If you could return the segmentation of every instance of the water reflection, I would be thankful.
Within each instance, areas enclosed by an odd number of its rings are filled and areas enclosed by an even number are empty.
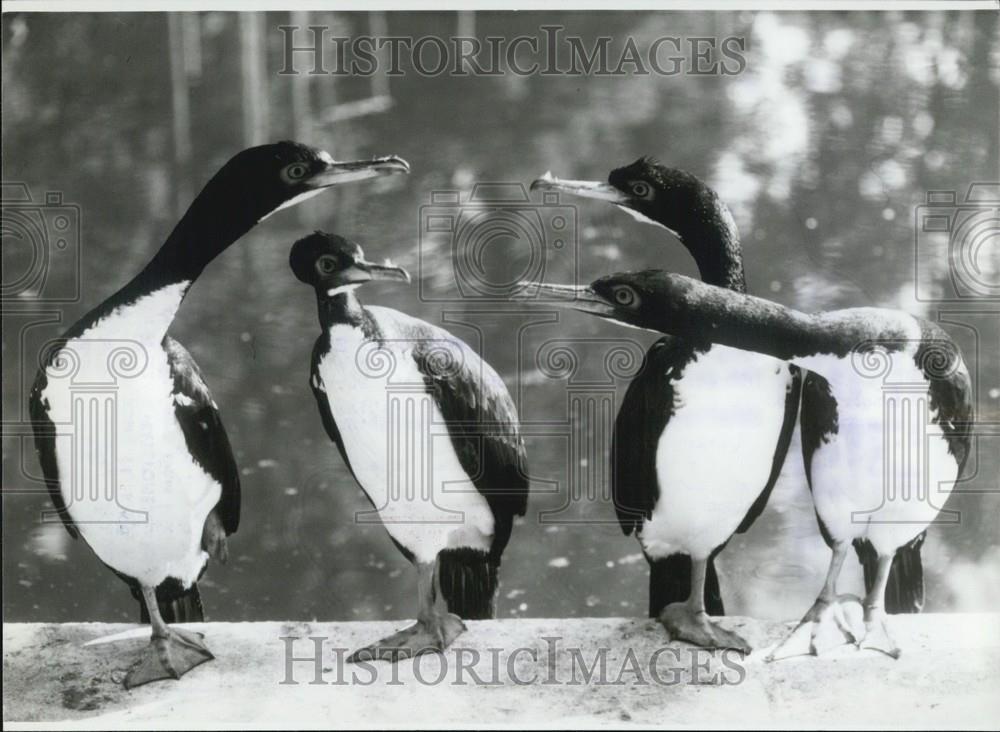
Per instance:
[[[358,239],[372,257],[390,256],[422,278],[410,289],[372,287],[363,297],[440,324],[445,314],[481,328],[483,354],[522,396],[525,420],[555,422],[529,436],[529,458],[540,487],[505,556],[501,608],[503,616],[630,615],[645,612],[646,568],[634,540],[621,535],[606,499],[577,502],[557,518],[594,523],[539,523],[538,515],[566,504],[565,488],[553,493],[550,484],[583,467],[566,446],[567,383],[543,374],[513,335],[528,316],[484,315],[476,302],[439,302],[457,293],[449,242],[421,240],[421,210],[434,190],[456,190],[466,198],[477,181],[529,181],[549,167],[565,177],[603,178],[610,169],[646,153],[709,178],[730,204],[743,234],[751,290],[806,310],[868,304],[925,309],[913,296],[913,210],[931,190],[963,190],[971,180],[997,180],[998,46],[994,13],[925,14],[477,14],[477,35],[535,34],[541,24],[556,21],[589,40],[606,33],[648,41],[662,35],[747,35],[747,72],[733,77],[423,77],[412,73],[392,80],[393,108],[385,114],[313,129],[310,138],[343,158],[394,151],[410,161],[410,178],[345,189],[274,217],[214,263],[190,295],[172,332],[197,358],[220,405],[244,475],[244,516],[228,567],[212,567],[203,586],[210,618],[396,618],[408,610],[413,578],[382,528],[352,522],[368,505],[323,433],[307,383],[309,354],[318,329],[313,298],[287,271],[287,248],[303,232],[318,225]],[[204,180],[243,142],[237,18],[215,12],[201,17],[201,67],[191,87],[191,158],[184,171],[174,164],[169,58],[164,15],[4,15],[4,179],[23,180],[35,191],[59,190],[83,212],[83,301],[63,307],[62,322],[26,331],[29,352],[113,291],[148,259],[176,220],[177,190]],[[4,441],[4,613],[11,620],[133,619],[131,599],[91,553],[56,526],[38,526],[44,497],[8,493],[25,485],[16,465],[38,472],[29,448]],[[733,540],[720,562],[730,611],[785,618],[800,614],[817,590],[827,560],[794,446],[769,508],[749,533]],[[935,529],[925,547],[929,610],[996,607],[1000,556],[996,534],[997,493],[955,495],[948,507],[963,511],[961,526]],[[578,208],[579,249],[548,264],[552,280],[590,279],[611,269],[659,266],[694,275],[694,266],[670,238],[601,205]],[[987,419],[1000,415],[1000,343],[985,324],[977,352],[967,332],[954,331],[979,368]],[[274,74],[280,63],[272,49],[267,81],[271,137],[297,136],[289,79]],[[593,319],[563,314],[559,322],[527,329],[526,347],[568,335],[617,340],[623,331]],[[23,375],[10,375],[7,355],[20,353],[19,333],[4,324],[4,415],[23,411]],[[453,14],[390,14],[389,32],[418,36],[454,26]],[[503,281],[530,264],[526,249],[510,241],[483,258],[492,278]],[[994,443],[982,442],[973,489],[996,491],[1000,462]],[[322,78],[309,83],[317,114],[334,103],[334,83]],[[921,277],[944,281],[947,262],[933,255],[919,261]],[[361,16],[315,14],[313,20],[353,26]],[[607,435],[585,424],[583,433],[603,455]],[[860,591],[860,571],[849,563],[843,588]],[[288,17],[277,12],[266,17],[268,34]],[[22,255],[4,246],[5,270]],[[628,331],[643,348],[653,337]],[[454,329],[474,343],[474,331]]]

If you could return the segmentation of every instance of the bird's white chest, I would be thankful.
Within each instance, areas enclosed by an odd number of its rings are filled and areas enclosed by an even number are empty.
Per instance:
[[[221,495],[221,487],[192,459],[174,412],[171,375],[159,327],[176,309],[184,292],[172,290],[147,296],[130,307],[117,310],[65,345],[47,372],[47,385],[41,395],[56,430],[56,455],[62,496],[73,522],[101,559],[112,567],[147,584],[157,584],[169,576],[188,583],[196,579],[207,557],[200,547],[204,520]]]
[[[791,380],[787,363],[763,355],[716,345],[687,366],[674,384],[675,411],[659,439],[656,454],[656,467],[660,496],[650,519],[645,522],[640,538],[648,552],[658,557],[681,551],[696,557],[705,556],[731,536],[767,483],[785,415],[786,396]]]
[[[423,560],[430,560],[445,546],[466,546],[487,549],[493,532],[493,516],[485,499],[473,485],[454,451],[444,418],[431,395],[405,341],[391,341],[381,345],[365,339],[362,330],[343,324],[330,328],[330,350],[316,364],[320,382],[314,385],[324,391],[353,473],[375,507],[379,519],[394,538]],[[359,523],[376,519],[370,511],[358,515]]]
[[[958,468],[930,402],[925,375],[915,365],[911,349],[878,356],[877,368],[868,369],[856,358],[837,359],[829,355],[815,365],[830,383],[831,393],[837,403],[837,432],[827,435],[812,456],[811,485],[817,513],[835,539],[868,538],[879,551],[889,552],[913,538],[936,519],[956,480]]]

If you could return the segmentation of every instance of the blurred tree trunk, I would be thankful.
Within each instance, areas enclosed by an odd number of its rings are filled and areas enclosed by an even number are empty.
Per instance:
[[[286,78],[290,79],[292,126],[296,140],[308,144],[312,144],[314,125],[311,108],[311,74],[304,72]],[[290,24],[300,29],[306,29],[310,24],[310,13],[306,11],[290,11]],[[307,224],[307,217],[304,207],[296,207],[296,215],[300,224]]]
[[[189,93],[187,77],[186,49],[184,25],[184,15],[177,13],[167,13],[170,65],[172,112],[172,125],[174,168],[174,202],[175,212],[178,217],[183,214],[191,199],[190,182],[191,138]]]
[[[266,143],[268,136],[268,102],[266,68],[267,57],[263,31],[264,13],[248,13],[239,14],[239,19],[242,83],[242,99],[245,145],[249,147]]]

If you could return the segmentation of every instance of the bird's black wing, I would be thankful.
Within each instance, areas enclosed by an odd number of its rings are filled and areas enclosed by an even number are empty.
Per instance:
[[[772,467],[766,484],[737,529],[735,533],[746,533],[763,511],[766,506],[772,491],[780,475],[789,447],[799,411],[803,377],[801,368],[789,363],[788,367],[790,378],[786,390],[785,409],[782,423],[772,462]]]
[[[451,441],[463,468],[491,508],[496,523],[492,554],[499,557],[509,540],[514,517],[526,514],[529,485],[526,451],[520,432],[517,410],[503,381],[494,370],[463,342],[443,330],[422,323],[411,332],[414,342],[413,357],[448,427]]]
[[[612,438],[612,495],[617,516],[623,532],[627,535],[640,528],[644,519],[650,517],[659,496],[659,489],[656,471],[656,456],[659,439],[675,411],[673,382],[680,376],[685,366],[697,357],[697,350],[690,342],[666,335],[654,343],[647,352],[642,368],[629,386],[618,413]]]
[[[914,355],[914,361],[928,382],[930,405],[947,442],[949,451],[958,465],[958,477],[961,478],[971,447],[974,418],[973,395],[971,381],[958,346],[944,329],[935,323],[921,319],[921,341]]]
[[[80,535],[69,514],[61,493],[58,466],[56,456],[56,428],[49,416],[49,406],[42,396],[47,384],[47,376],[44,365],[38,373],[29,397],[29,414],[33,427],[36,451],[46,487],[57,513],[70,535],[75,539]],[[54,354],[56,350],[49,352]]]
[[[311,359],[310,383],[317,405],[324,428],[330,439],[336,444],[341,455],[349,470],[354,474],[344,447],[338,428],[331,412],[325,388],[318,371],[318,366],[321,356],[329,350],[329,335],[325,329],[323,334],[317,340],[314,346]]]
[[[190,354],[181,344],[169,337],[165,337],[162,344],[167,356],[173,383],[172,395],[176,417],[183,432],[188,449],[193,459],[213,478],[220,483],[222,490],[219,502],[214,509],[227,535],[235,533],[239,525],[241,494],[239,472],[227,434],[221,420],[219,412],[200,371]]]

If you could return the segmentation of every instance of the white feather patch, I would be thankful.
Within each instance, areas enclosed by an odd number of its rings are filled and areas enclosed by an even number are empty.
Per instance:
[[[342,293],[350,292],[356,290],[360,285],[360,283],[355,283],[353,284],[343,285],[338,287],[327,290],[327,295],[332,297]]]
[[[656,226],[667,231],[679,239],[681,238],[677,232],[657,221],[652,219],[637,211],[627,206],[619,204],[613,204],[618,208],[630,216],[637,221],[646,224]]]
[[[680,552],[703,559],[732,535],[766,485],[784,418],[786,390],[791,378],[786,363],[767,356],[716,345],[685,366],[680,380],[674,382],[675,410],[657,444],[656,467],[660,496],[650,519],[645,522],[640,539],[648,554],[657,558]]]
[[[413,340],[393,339],[389,333],[383,348],[376,348],[357,327],[337,325],[330,329],[330,351],[319,360],[318,369],[352,469],[389,533],[421,561],[431,561],[442,548],[458,546],[488,549],[495,526],[492,511],[463,469],[449,437],[446,422],[431,395],[426,392],[425,381],[412,356]]]
[[[75,371],[65,372],[56,366],[48,370],[47,385],[41,397],[49,404],[49,415],[57,430],[56,451],[61,493],[70,515],[83,537],[105,563],[147,585],[154,586],[171,576],[188,585],[196,579],[208,557],[200,546],[204,520],[221,495],[221,486],[193,460],[175,415],[174,386],[167,357],[160,344],[189,283],[179,283],[150,294],[130,305],[118,308],[77,338],[66,343],[63,361],[80,364]],[[119,356],[132,353],[124,362]]]
[[[801,360],[803,364],[826,377],[837,404],[838,430],[818,446],[812,461],[812,492],[817,512],[830,534],[838,540],[869,539],[880,554],[891,554],[938,519],[940,510],[952,491],[958,475],[958,466],[930,405],[926,378],[913,359],[920,337],[919,327],[914,320],[906,336],[907,348],[875,357],[867,363],[885,373],[866,373],[855,359],[823,355]]]
[[[279,211],[292,207],[321,193],[326,189],[322,188],[316,188],[304,192],[284,202],[276,208],[259,219],[258,223],[263,222]]]

